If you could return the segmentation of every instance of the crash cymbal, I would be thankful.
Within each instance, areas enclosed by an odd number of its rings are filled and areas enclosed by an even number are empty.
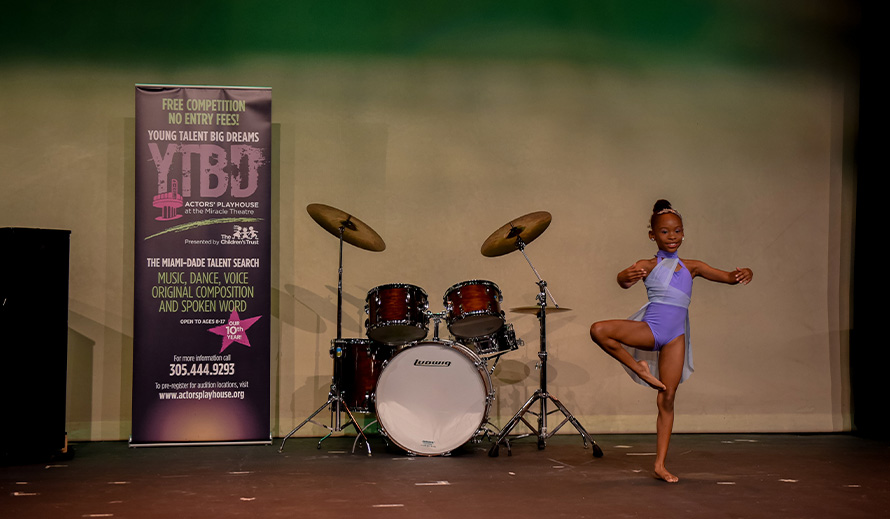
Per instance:
[[[360,248],[371,251],[377,252],[385,250],[385,244],[381,237],[372,229],[357,218],[333,207],[322,204],[311,204],[307,206],[307,211],[313,219],[323,228],[336,237],[340,238],[340,228],[343,227],[343,241]]]
[[[540,306],[527,306],[525,307],[521,307],[511,308],[510,312],[523,314],[527,314],[536,315],[540,310]],[[547,313],[558,313],[572,311],[572,309],[564,307],[555,307],[547,306]]]
[[[485,240],[481,248],[482,254],[487,257],[494,257],[506,254],[519,249],[517,238],[521,238],[522,242],[527,245],[547,229],[552,220],[551,213],[544,211],[538,211],[520,217],[501,227]]]

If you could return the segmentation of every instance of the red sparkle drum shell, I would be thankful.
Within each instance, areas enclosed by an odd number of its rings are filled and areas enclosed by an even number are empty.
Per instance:
[[[387,344],[404,344],[425,338],[428,331],[429,316],[427,312],[429,307],[427,294],[422,288],[408,284],[390,284],[378,286],[370,290],[367,296],[365,309],[368,316],[366,323],[366,333],[369,338]]]
[[[446,315],[445,319],[449,330],[456,338],[473,338],[492,334],[502,327],[504,323],[504,314],[500,307],[502,299],[501,291],[495,283],[483,280],[471,280],[454,285],[447,290],[443,298],[443,303],[446,309]]]
[[[354,338],[332,340],[332,354],[341,356],[339,361],[341,366],[339,390],[344,402],[351,411],[363,413],[374,413],[374,393],[378,379],[385,363],[392,357],[395,351],[395,347],[377,342],[369,339]]]

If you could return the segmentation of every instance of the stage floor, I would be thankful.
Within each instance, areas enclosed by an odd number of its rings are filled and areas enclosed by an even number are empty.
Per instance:
[[[514,442],[511,457],[503,446],[497,458],[488,457],[489,443],[469,444],[447,457],[413,457],[385,447],[379,436],[371,436],[372,457],[362,450],[352,454],[352,437],[330,437],[317,449],[317,439],[291,438],[279,454],[280,438],[272,446],[226,446],[131,448],[124,442],[95,442],[76,444],[72,459],[0,466],[0,517],[8,519],[117,517],[208,518],[244,517],[259,518],[467,518],[471,514],[486,518],[712,518],[770,517],[793,518],[873,518],[890,516],[890,443],[841,434],[823,435],[675,434],[667,466],[682,479],[672,486],[651,477],[655,435],[593,435],[605,455],[594,459],[591,448],[584,449],[580,436],[560,435],[550,439],[545,449],[540,451],[532,438]]]

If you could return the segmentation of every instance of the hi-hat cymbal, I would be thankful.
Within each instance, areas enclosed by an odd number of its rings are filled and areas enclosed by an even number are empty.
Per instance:
[[[540,306],[527,306],[525,307],[521,307],[511,308],[509,312],[524,314],[529,314],[536,315],[540,310]],[[547,313],[556,313],[572,311],[572,309],[564,307],[555,307],[547,306]]]
[[[311,204],[307,206],[307,211],[313,219],[323,228],[336,237],[340,238],[340,228],[343,227],[343,241],[363,249],[376,252],[385,250],[385,244],[381,237],[372,229],[357,218],[333,207],[322,204]]]
[[[520,217],[501,227],[485,240],[481,248],[482,254],[487,257],[494,257],[506,254],[519,249],[517,238],[521,238],[522,242],[526,245],[535,239],[547,229],[552,220],[551,213],[544,211],[538,211]]]

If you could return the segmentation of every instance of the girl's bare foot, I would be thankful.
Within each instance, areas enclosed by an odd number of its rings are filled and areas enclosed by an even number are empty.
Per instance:
[[[652,375],[647,362],[643,360],[638,361],[638,363],[642,368],[642,372],[637,374],[641,379],[653,388],[662,391],[666,390],[666,386],[662,382]]]
[[[677,483],[680,479],[676,476],[675,476],[669,472],[663,467],[655,467],[655,477],[669,483]]]

